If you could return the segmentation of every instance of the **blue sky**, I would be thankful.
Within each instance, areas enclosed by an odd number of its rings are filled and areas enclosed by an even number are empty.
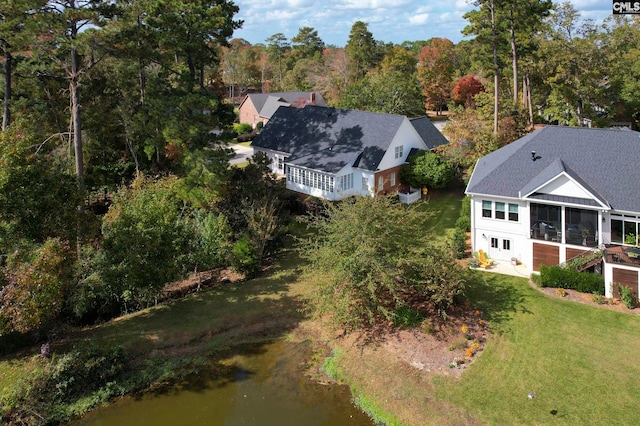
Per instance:
[[[426,40],[433,37],[445,37],[456,43],[462,39],[461,31],[468,22],[461,17],[466,12],[474,8],[471,0],[424,0],[420,1],[408,0],[233,0],[240,10],[236,18],[244,20],[243,28],[234,33],[234,38],[242,38],[253,44],[262,43],[270,36],[277,33],[282,33],[289,39],[295,36],[300,28],[306,26],[314,28],[322,40],[328,45],[345,46],[352,24],[358,20],[367,22],[369,30],[375,39],[398,44],[404,41]],[[599,22],[611,15],[612,2],[607,0],[571,0],[572,5],[581,13],[582,18],[590,18]]]

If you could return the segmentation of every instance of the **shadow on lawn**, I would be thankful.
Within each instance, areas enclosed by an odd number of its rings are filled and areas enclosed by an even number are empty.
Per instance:
[[[490,323],[492,328],[498,330],[506,331],[510,320],[515,313],[532,313],[527,307],[529,296],[530,298],[529,287],[520,284],[521,278],[510,277],[498,274],[474,273],[473,278],[469,283],[467,293],[469,300],[473,307],[483,312],[486,318]]]

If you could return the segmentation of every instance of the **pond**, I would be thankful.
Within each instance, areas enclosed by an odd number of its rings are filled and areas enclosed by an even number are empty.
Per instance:
[[[241,347],[212,362],[210,368],[190,379],[187,383],[160,394],[149,394],[138,398],[126,397],[107,407],[100,408],[88,414],[82,419],[72,422],[72,426],[85,426],[201,425],[214,426],[257,425],[266,426],[309,425],[314,426],[345,425],[362,426],[375,424],[365,414],[352,404],[350,390],[344,386],[320,384],[305,375],[305,364],[313,354],[310,343],[275,342]]]

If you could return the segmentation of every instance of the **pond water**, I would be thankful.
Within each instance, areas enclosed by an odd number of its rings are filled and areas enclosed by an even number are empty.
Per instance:
[[[247,346],[229,353],[222,359],[213,360],[210,368],[194,377],[185,384],[163,393],[145,395],[139,398],[125,397],[111,405],[89,413],[82,419],[69,424],[73,426],[140,426],[147,425],[162,426],[191,425],[224,426],[247,425],[275,426],[300,425],[319,426],[342,425],[364,426],[374,424],[368,417],[352,404],[350,391],[344,386],[319,384],[305,375],[305,363],[312,355],[309,343],[276,342]]]

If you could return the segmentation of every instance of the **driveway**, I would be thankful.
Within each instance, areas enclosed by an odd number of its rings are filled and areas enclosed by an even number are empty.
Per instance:
[[[247,147],[242,145],[234,144],[229,145],[235,152],[235,156],[229,161],[231,165],[236,165],[245,162],[252,156],[254,152],[252,147]]]

